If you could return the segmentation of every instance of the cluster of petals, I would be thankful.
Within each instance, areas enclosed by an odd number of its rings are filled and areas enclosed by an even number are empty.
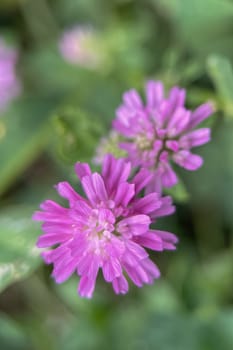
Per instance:
[[[20,84],[17,78],[16,71],[16,65],[18,57],[17,51],[13,48],[8,46],[3,39],[0,38],[0,112],[5,110],[9,103],[20,94],[21,89]]]
[[[165,96],[163,83],[159,81],[147,81],[145,88],[146,102],[144,103],[137,91],[133,89],[123,94],[123,104],[116,110],[116,117],[113,122],[113,126],[116,131],[126,139],[118,145],[127,152],[127,159],[131,161],[134,166],[144,167],[153,171],[154,176],[148,188],[149,191],[163,187],[171,187],[178,182],[177,176],[171,165],[171,160],[180,166],[191,171],[198,169],[202,165],[203,161],[201,157],[191,152],[191,148],[206,144],[210,139],[210,128],[205,128],[195,129],[197,125],[210,116],[213,112],[213,108],[210,103],[206,103],[199,106],[196,110],[191,111],[184,107],[186,91],[185,90],[175,86],[170,91],[167,97]]]
[[[68,63],[75,64],[88,68],[94,68],[98,65],[99,61],[99,57],[97,53],[93,48],[93,44],[95,33],[93,29],[87,26],[78,25],[66,30],[65,30],[59,42],[59,48],[62,56]]]
[[[44,232],[38,239],[37,246],[45,249],[42,254],[46,264],[53,264],[54,268],[52,274],[57,283],[61,283],[68,279],[73,273],[77,273],[80,277],[78,289],[80,296],[90,298],[94,290],[98,273],[100,269],[106,282],[111,283],[116,294],[125,294],[128,290],[128,278],[139,287],[145,284],[150,284],[160,276],[159,269],[149,257],[146,248],[156,251],[173,250],[177,241],[176,236],[169,232],[151,229],[149,225],[159,217],[172,214],[174,210],[170,196],[162,197],[156,192],[140,197],[139,194],[151,180],[151,172],[142,168],[133,178],[129,178],[131,171],[131,164],[124,159],[116,159],[111,155],[107,155],[104,160],[101,174],[92,171],[87,163],[77,163],[74,168],[81,183],[85,196],[83,197],[74,190],[68,182],[60,182],[56,187],[59,195],[68,200],[68,208],[64,207],[51,200],[47,200],[41,204],[41,211],[34,212],[34,220],[43,221],[42,228]]]

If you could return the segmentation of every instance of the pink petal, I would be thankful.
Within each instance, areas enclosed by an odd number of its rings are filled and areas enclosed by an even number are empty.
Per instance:
[[[190,119],[190,112],[185,109],[181,107],[177,109],[171,117],[168,123],[167,128],[167,133],[169,137],[174,137],[178,135],[182,132],[184,131],[188,124]]]
[[[173,170],[171,166],[167,163],[162,165],[163,166],[163,170],[161,174],[162,184],[165,187],[169,187],[167,188],[174,186],[178,181],[178,179],[175,172]]]
[[[145,249],[135,242],[131,241],[127,241],[126,245],[126,249],[123,256],[122,257],[121,261],[124,267],[126,265],[129,266],[135,266],[143,259],[147,258],[148,256],[148,254]]]
[[[118,260],[117,259],[109,258],[103,264],[102,269],[104,278],[107,282],[111,282],[116,278],[121,276],[122,274],[122,269],[120,264]]]
[[[142,168],[141,168],[139,172],[135,175],[132,181],[134,183],[135,187],[135,194],[138,194],[151,180],[153,176],[152,172],[149,171],[149,170]]]
[[[64,244],[60,246],[59,247],[52,250],[42,252],[41,255],[43,258],[46,264],[49,264],[59,262],[60,259],[65,259],[63,258],[70,255],[70,252],[68,248],[67,249],[67,244]]]
[[[172,204],[172,199],[170,196],[160,197],[161,205],[161,207],[156,210],[149,215],[154,219],[165,216],[173,214],[175,212],[175,208]]]
[[[163,99],[164,91],[163,85],[162,82],[158,81],[148,81],[146,84],[146,92],[147,106],[151,108],[154,108],[158,106],[162,100]]]
[[[79,260],[77,266],[77,270],[79,275],[87,275],[91,277],[93,277],[97,274],[99,267],[99,260],[98,256],[93,253],[89,253],[87,254],[83,254],[81,258]]]
[[[192,129],[203,121],[211,115],[214,111],[214,109],[211,103],[205,103],[200,106],[191,114],[190,121],[188,127],[190,129]]]
[[[88,198],[93,206],[100,203],[101,201],[105,202],[109,199],[108,198],[104,182],[102,178],[98,173],[95,173],[89,176],[84,176],[81,181],[82,185],[83,188]]]
[[[140,263],[142,267],[146,270],[148,275],[150,275],[150,277],[154,279],[154,278],[156,279],[160,277],[160,272],[157,266],[148,258],[143,260]]]
[[[116,278],[112,281],[113,288],[116,294],[126,294],[128,291],[128,283],[126,279],[122,274],[121,276],[120,276]]]
[[[82,180],[83,177],[89,175],[91,175],[91,170],[88,164],[87,163],[83,163],[77,162],[75,165],[75,171],[79,179]]]
[[[162,251],[163,249],[163,247],[162,240],[157,236],[150,231],[142,235],[134,237],[134,241],[138,244],[147,248],[157,251]]]
[[[57,203],[51,200],[47,200],[42,203],[41,202],[40,208],[45,211],[48,211],[59,214],[63,214],[67,213],[67,208],[64,208]]]
[[[185,89],[179,89],[181,88],[174,86],[170,91],[169,97],[168,100],[169,104],[172,108],[171,111],[174,111],[176,108],[181,107],[183,106],[185,101],[186,93]]]
[[[126,182],[122,182],[124,183],[120,183],[113,198],[114,201],[116,206],[122,205],[126,207],[133,197],[134,197],[135,193],[135,186],[134,184],[130,184]]]
[[[84,275],[85,276],[82,276],[79,283],[78,292],[81,297],[91,298],[93,294],[95,288],[96,280],[88,277]]]
[[[118,185],[122,182],[126,182],[129,176],[131,169],[131,164],[123,159],[116,159],[111,155],[107,155],[104,160],[102,175],[105,181],[108,191],[108,193],[113,193],[111,192],[116,191]]]
[[[57,223],[61,223],[61,222],[65,224],[65,223],[70,224],[71,222],[71,220],[69,216],[67,215],[58,215],[57,213],[49,212],[43,212],[37,211],[32,215],[33,220],[38,221],[48,221],[52,223],[52,222]]]
[[[42,248],[47,247],[60,243],[65,242],[73,237],[71,236],[73,235],[64,233],[62,234],[53,233],[51,234],[46,234],[42,235],[38,238],[37,245],[38,248]]]
[[[123,219],[118,223],[117,227],[117,231],[126,236],[139,235],[147,231],[150,223],[151,222],[149,216],[145,215],[136,215]]]
[[[169,140],[167,141],[166,142],[166,147],[174,152],[177,152],[179,149],[179,145],[178,141],[173,140]]]
[[[75,192],[75,191],[68,182],[61,182],[57,185],[55,186],[57,190],[60,195],[61,196],[69,201],[71,207],[72,206],[73,206],[77,200],[83,199],[79,194]]]
[[[75,213],[72,215],[74,219],[78,215],[84,218],[85,219],[90,216],[92,209],[86,202],[87,201],[78,201],[75,203],[74,210]]]
[[[69,224],[62,222],[50,222],[46,221],[46,222],[42,224],[42,228],[45,233],[54,234],[71,234],[72,232],[72,226],[69,222]]]
[[[194,171],[201,167],[203,163],[203,159],[200,156],[192,154],[189,151],[183,150],[181,151],[180,151],[173,156],[173,160],[179,165],[184,168],[188,170]]]
[[[62,283],[68,279],[75,271],[76,267],[76,263],[72,257],[68,258],[69,259],[64,260],[55,266],[52,275],[57,283]]]
[[[143,106],[141,98],[137,92],[137,91],[133,89],[123,94],[123,100],[127,107],[133,110],[136,110],[142,108]]]
[[[160,208],[161,204],[160,199],[160,195],[157,193],[151,193],[147,195],[146,195],[142,198],[140,198],[133,203],[132,208],[134,213],[148,214],[159,208]]]
[[[195,130],[189,133],[188,133],[181,137],[179,143],[180,147],[185,148],[190,148],[199,146],[206,143],[210,141],[210,136],[211,130],[208,128],[203,128],[201,129]]]
[[[176,248],[175,244],[179,243],[178,242],[178,238],[175,235],[171,233],[166,231],[156,230],[151,230],[150,233],[158,237],[162,240],[163,249],[171,250],[175,250]]]

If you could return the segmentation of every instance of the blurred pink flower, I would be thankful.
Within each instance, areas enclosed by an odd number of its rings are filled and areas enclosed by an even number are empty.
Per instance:
[[[62,36],[59,43],[60,52],[65,60],[70,63],[75,64],[89,68],[95,68],[99,63],[99,56],[94,47],[93,46],[94,42],[95,34],[94,30],[89,27],[85,26],[78,25],[74,27],[65,31]]]
[[[0,39],[0,112],[6,109],[10,102],[19,95],[21,91],[21,87],[16,75],[16,66],[18,55],[17,51],[14,48],[7,46],[3,39]]]
[[[40,205],[42,210],[35,213],[32,219],[43,221],[42,228],[45,232],[39,238],[37,244],[38,248],[52,247],[52,249],[43,252],[42,255],[46,263],[54,265],[53,276],[58,284],[66,280],[75,272],[81,277],[78,289],[80,296],[90,298],[94,291],[98,270],[102,269],[104,280],[111,283],[116,294],[125,294],[128,290],[128,284],[125,274],[127,274],[134,284],[140,287],[144,284],[150,284],[161,275],[158,268],[150,259],[145,247],[156,251],[173,250],[177,241],[176,236],[168,232],[150,229],[151,222],[162,216],[171,214],[174,210],[170,197],[162,197],[157,193],[151,193],[142,198],[138,197],[138,193],[144,188],[151,179],[151,173],[143,168],[132,180],[128,181],[131,170],[131,165],[123,159],[115,159],[112,155],[107,155],[104,160],[102,174],[92,173],[87,163],[77,163],[75,169],[87,198],[81,196],[66,182],[59,183],[56,188],[59,194],[69,201],[69,208],[65,208],[53,201],[47,200]]]
[[[159,81],[148,81],[145,88],[146,96],[146,103],[144,104],[139,94],[133,89],[123,94],[123,104],[117,109],[116,118],[113,122],[113,127],[118,133],[126,138],[126,142],[122,142],[118,145],[127,152],[127,159],[131,161],[133,166],[141,166],[150,169],[154,175],[153,179],[147,187],[147,191],[161,190],[162,187],[171,187],[178,182],[176,174],[172,168],[170,162],[171,160],[180,166],[191,171],[198,169],[203,164],[203,158],[190,152],[191,148],[199,146],[206,143],[210,140],[210,128],[202,128],[194,131],[194,128],[213,113],[213,108],[210,103],[205,103],[192,112],[184,107],[186,90],[174,86],[170,91],[168,97],[165,97],[163,84]]]

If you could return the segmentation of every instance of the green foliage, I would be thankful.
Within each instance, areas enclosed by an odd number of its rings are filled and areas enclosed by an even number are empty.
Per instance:
[[[24,350],[29,349],[28,345],[28,341],[25,334],[19,326],[9,318],[2,314],[0,314],[0,340],[1,348],[4,350]]]
[[[227,117],[232,119],[233,115],[233,70],[230,61],[223,57],[215,56],[210,56],[207,62],[208,66],[209,73],[215,85],[219,95],[221,102],[220,108],[222,107]]]
[[[226,0],[204,0],[206,1],[198,0],[194,1],[190,0],[151,0],[157,6],[157,2],[171,18],[176,28],[177,33],[187,46],[195,53],[204,57],[208,54],[218,52],[224,54],[233,58],[233,53],[231,44],[233,32],[231,25],[233,17],[233,2]]]
[[[181,179],[180,179],[177,185],[173,186],[172,188],[168,189],[165,190],[166,194],[170,195],[175,201],[180,202],[187,202],[189,199],[189,194],[184,184]]]
[[[103,126],[100,124],[95,116],[88,115],[87,112],[84,112],[77,108],[73,108],[70,106],[67,108],[63,108],[54,119],[55,130],[57,131],[57,149],[58,153],[63,160],[73,165],[77,160],[82,161],[88,161],[93,155],[95,151],[95,147],[100,137],[103,133]]]
[[[233,126],[232,122],[233,110],[233,4],[232,0],[148,0],[144,1],[122,0],[20,0],[1,0],[0,5],[0,32],[8,42],[19,47],[18,75],[22,81],[23,94],[1,114],[0,126],[0,350],[96,350],[100,349],[125,350],[149,349],[162,350],[231,350],[233,346],[232,330],[233,324],[232,295],[233,277],[233,200]],[[131,88],[142,90],[146,79],[162,79],[167,89],[177,84],[187,89],[187,106],[193,109],[207,101],[213,102],[216,114],[202,124],[212,129],[212,142],[196,151],[204,157],[204,166],[194,173],[179,169],[180,183],[166,192],[174,198],[177,208],[176,215],[156,221],[155,227],[176,233],[180,239],[176,252],[157,253],[152,256],[162,272],[162,278],[153,285],[138,289],[130,283],[130,293],[124,296],[115,296],[110,285],[102,282],[102,275],[99,279],[93,300],[84,300],[77,296],[78,276],[74,276],[62,285],[56,285],[50,277],[51,267],[36,268],[42,263],[35,243],[42,229],[30,219],[42,200],[56,196],[52,185],[60,181],[73,179],[73,164],[77,161],[91,162],[102,137],[107,137],[116,108],[120,105],[123,92]],[[68,63],[60,56],[59,41],[64,30],[78,24],[91,26],[95,34],[91,46],[101,59],[96,69]],[[117,140],[111,134],[105,145],[107,151],[116,150]]]
[[[36,239],[38,235],[39,231],[38,225],[34,224],[31,219],[32,211],[24,208],[16,207],[15,208],[2,210],[0,216],[0,244],[1,248],[0,263],[0,292],[9,285],[24,278],[32,272],[39,264],[39,251],[35,246]]]
[[[0,172],[0,194],[4,192],[18,176],[22,174],[25,169],[29,166],[42,150],[48,142],[49,130],[49,116],[55,105],[54,100],[29,98],[25,98],[24,100],[17,102],[11,106],[0,122],[0,161],[1,165]]]

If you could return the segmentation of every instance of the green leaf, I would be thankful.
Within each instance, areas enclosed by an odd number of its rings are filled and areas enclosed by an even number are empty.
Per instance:
[[[163,14],[165,12],[169,17],[174,26],[173,29],[184,42],[186,46],[192,48],[199,54],[204,57],[208,54],[215,52],[221,52],[221,53],[232,57],[233,53],[232,48],[232,31],[233,3],[227,0],[165,0],[151,0],[159,10],[161,6]]]
[[[194,268],[193,273],[193,279],[190,283],[193,297],[196,293],[196,300],[205,308],[212,304],[215,306],[224,302],[229,299],[230,300],[232,295],[233,275],[233,263],[232,256],[233,258],[232,249],[221,254],[215,256],[210,260],[206,262],[200,266],[199,264]]]
[[[27,98],[12,105],[0,121],[0,181],[0,194],[2,194],[11,184],[38,155],[47,143],[50,129],[49,126],[49,117],[55,105],[55,101],[52,99],[48,100],[44,99]]]
[[[15,322],[4,315],[0,313],[0,339],[1,349],[4,350],[22,350],[27,349],[28,341],[25,335],[21,329]]]
[[[86,161],[93,157],[95,151],[95,147],[100,137],[103,133],[104,128],[100,121],[95,116],[91,115],[77,107],[68,106],[60,111],[58,111],[58,115],[54,118],[54,122],[55,130],[57,135],[55,142],[58,153],[62,160],[73,165],[77,160],[82,161]]]
[[[185,203],[183,202],[187,202],[189,199],[189,194],[183,182],[179,179],[179,183],[171,188],[165,190],[166,194],[170,195],[175,201]]]
[[[223,57],[212,55],[214,56],[210,56],[207,62],[207,66],[209,74],[213,81],[215,85],[219,95],[222,102],[222,106],[225,112],[229,117],[233,118],[233,70],[231,64],[229,60]]]
[[[40,261],[39,256],[40,252],[35,245],[37,236],[39,235],[40,229],[31,219],[32,211],[28,209],[19,207],[3,210],[0,215],[0,292],[9,285],[24,278],[32,272],[38,266]]]

